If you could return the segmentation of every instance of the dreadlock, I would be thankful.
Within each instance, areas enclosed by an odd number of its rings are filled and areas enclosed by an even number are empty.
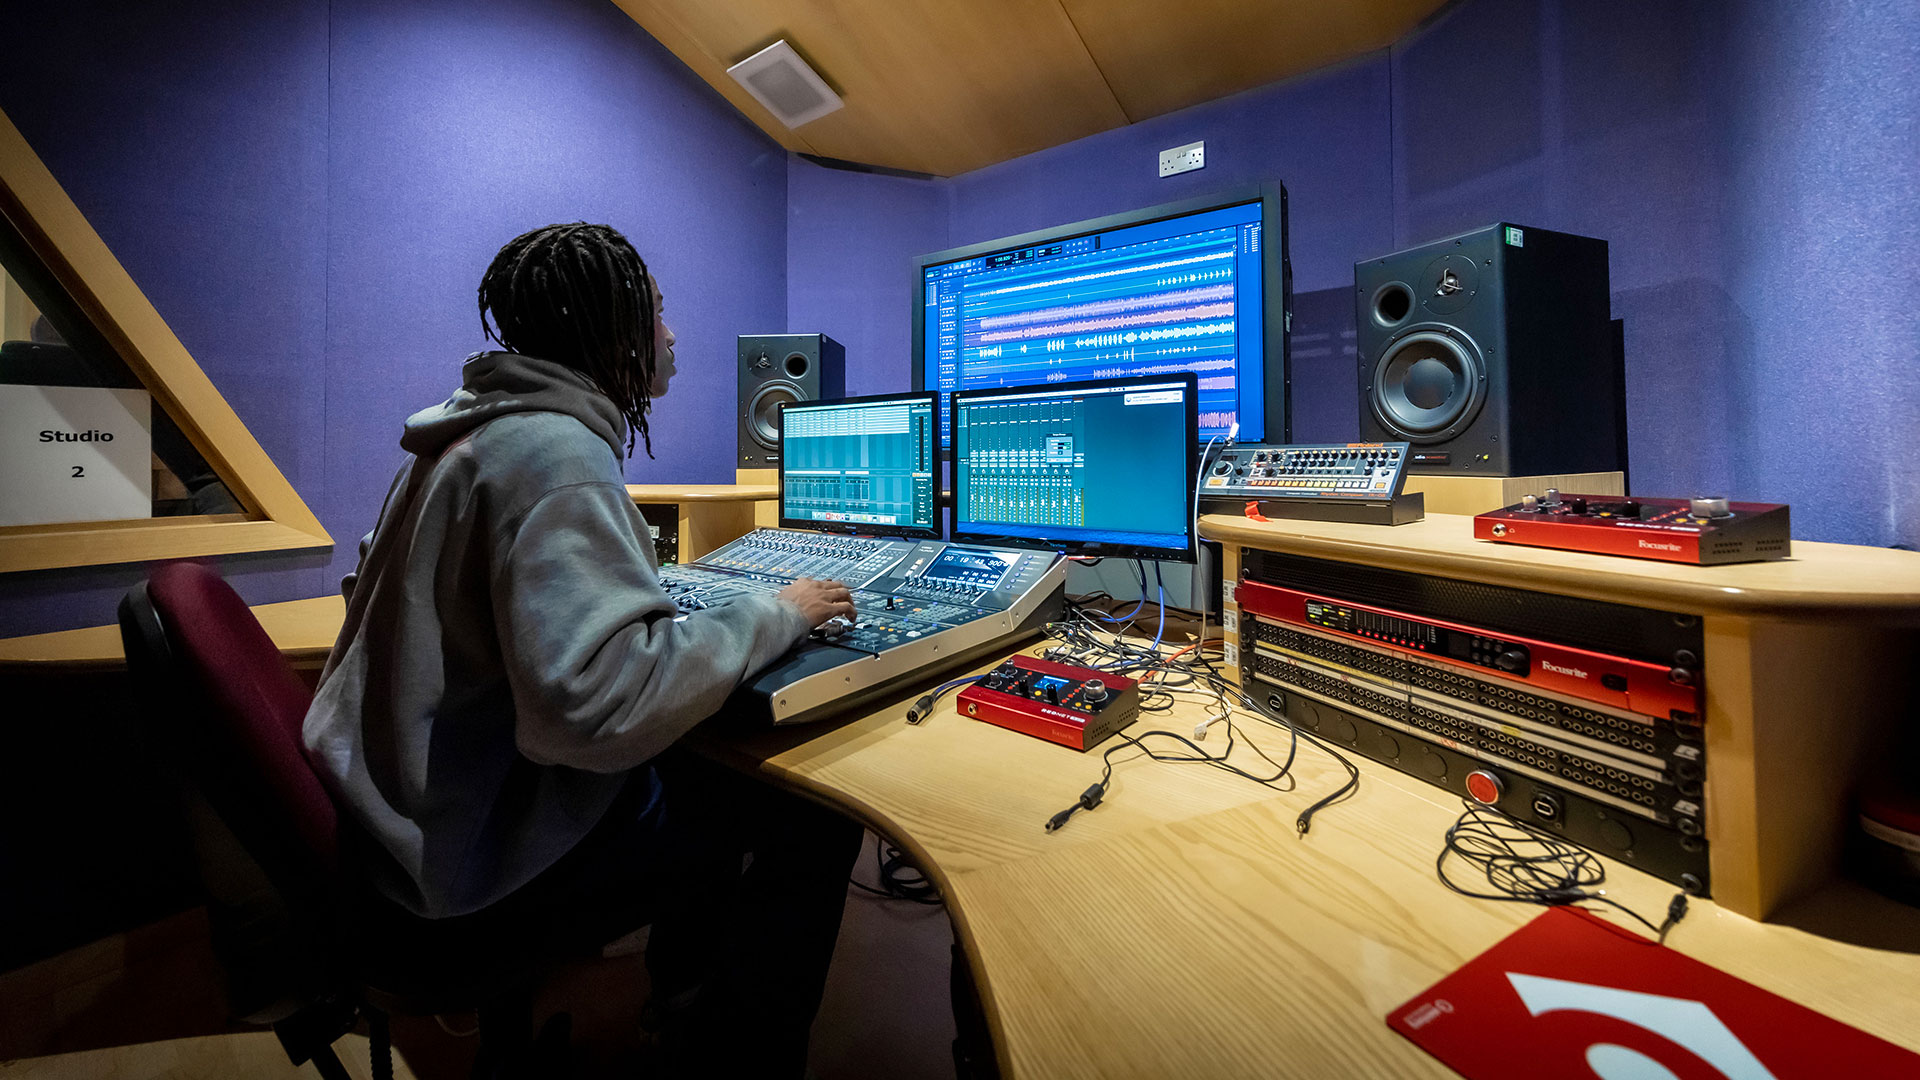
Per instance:
[[[609,226],[579,222],[546,226],[517,236],[497,253],[478,288],[478,302],[484,334],[508,351],[560,363],[586,374],[620,411],[628,429],[628,455],[632,453],[636,433],[652,459],[647,420],[656,365],[655,342],[656,308],[648,269],[626,237]]]

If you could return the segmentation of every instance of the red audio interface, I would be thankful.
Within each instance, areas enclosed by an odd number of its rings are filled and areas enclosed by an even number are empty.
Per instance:
[[[1137,716],[1140,697],[1136,680],[1092,669],[1021,655],[1010,658],[960,694],[957,706],[961,714],[1084,751],[1131,724]]]
[[[1243,581],[1235,593],[1243,613],[1326,631],[1339,638],[1372,644],[1430,669],[1462,668],[1499,680],[1508,680],[1602,705],[1649,715],[1697,718],[1701,708],[1701,676],[1695,668],[1652,663],[1435,619],[1409,616],[1401,612],[1335,600],[1261,582]]]
[[[1527,496],[1521,503],[1478,515],[1473,526],[1476,538],[1490,541],[1700,565],[1711,565],[1780,559],[1790,556],[1789,507],[1783,504],[1730,502],[1722,498],[1626,498],[1618,496],[1566,495],[1550,488],[1544,497]]]

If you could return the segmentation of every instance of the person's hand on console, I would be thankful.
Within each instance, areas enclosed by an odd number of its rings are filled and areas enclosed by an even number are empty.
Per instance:
[[[810,626],[818,627],[837,617],[851,622],[856,613],[849,588],[842,582],[818,580],[803,577],[795,580],[777,594],[778,598],[789,601],[800,608]]]

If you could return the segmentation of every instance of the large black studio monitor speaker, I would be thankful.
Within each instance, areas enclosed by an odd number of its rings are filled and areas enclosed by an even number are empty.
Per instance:
[[[786,402],[836,399],[844,396],[845,347],[824,334],[778,334],[774,335],[743,335],[738,338],[738,411],[738,468],[774,468],[780,462],[779,409]]]
[[[1608,246],[1601,240],[1502,223],[1355,265],[1361,440],[1411,442],[1410,472],[1518,476],[1624,470],[1625,464],[1620,374],[1610,316]]]

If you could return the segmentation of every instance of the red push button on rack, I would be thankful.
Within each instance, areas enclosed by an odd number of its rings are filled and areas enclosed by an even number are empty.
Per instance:
[[[1496,804],[1503,793],[1504,786],[1498,776],[1485,770],[1475,770],[1466,777],[1465,784],[1469,796],[1479,803],[1490,805]]]

